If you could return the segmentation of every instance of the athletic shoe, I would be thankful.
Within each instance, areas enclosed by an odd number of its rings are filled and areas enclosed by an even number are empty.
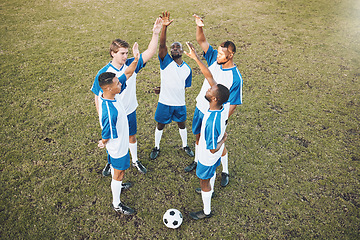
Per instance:
[[[127,215],[133,215],[135,212],[135,210],[131,208],[126,206],[122,203],[120,201],[120,204],[116,207],[114,207],[111,203],[111,205],[113,208],[117,213],[121,213]]]
[[[147,173],[147,169],[142,165],[140,161],[135,161],[137,162],[133,163],[134,164],[132,165],[138,169],[140,173],[146,174]]]
[[[210,214],[206,215],[203,210],[196,212],[192,212],[189,214],[191,218],[193,218],[195,220],[203,219],[205,218],[209,218],[213,215],[211,211]]]
[[[159,154],[160,150],[156,147],[154,147],[151,152],[150,154],[150,158],[153,160],[157,158]]]
[[[128,182],[126,183],[122,183],[122,188],[121,186],[122,190],[130,189],[128,188],[132,187],[132,183]]]
[[[194,160],[190,165],[185,168],[185,172],[189,172],[195,169],[197,165],[197,164]]]
[[[229,174],[227,173],[222,172],[221,177],[222,175],[221,180],[221,186],[224,187],[228,185],[229,181]]]
[[[185,146],[187,147],[183,147],[184,151],[191,157],[194,157],[194,153],[193,152],[190,148],[189,146]]]
[[[201,194],[201,188],[196,188],[195,191],[196,193]],[[215,196],[215,191],[214,193],[213,191],[211,199],[212,198]]]
[[[108,163],[107,163],[102,172],[102,175],[106,177],[107,176],[111,175],[111,170],[110,166],[112,166]]]

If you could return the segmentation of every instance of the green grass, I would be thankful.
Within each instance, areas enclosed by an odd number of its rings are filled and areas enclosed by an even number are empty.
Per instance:
[[[0,153],[1,157],[0,239],[286,239],[358,239],[360,224],[360,169],[360,83],[360,5],[357,0],[279,1],[274,0],[240,1],[135,1],[124,6],[122,1],[80,1],[33,1],[4,0],[0,3],[1,113]],[[175,21],[168,30],[168,41],[192,41],[200,51],[195,39],[195,24],[191,14],[196,13],[205,18],[205,33],[210,44],[217,46],[226,39],[234,41],[237,47],[235,61],[244,78],[243,101],[229,121],[227,146],[229,151],[230,185],[224,189],[220,187],[220,167],[215,185],[216,197],[212,200],[213,218],[203,221],[192,221],[187,214],[202,207],[201,197],[193,191],[200,184],[195,174],[182,171],[192,160],[180,149],[181,143],[176,124],[166,126],[161,145],[161,156],[152,162],[148,156],[154,144],[154,116],[158,96],[152,93],[152,88],[160,83],[159,64],[156,55],[138,75],[137,93],[139,104],[138,111],[138,156],[149,171],[147,175],[141,175],[133,168],[126,172],[125,180],[133,182],[135,186],[122,194],[122,200],[139,212],[134,216],[116,216],[109,207],[111,200],[110,179],[100,176],[106,157],[105,150],[96,148],[100,135],[100,129],[90,89],[97,71],[109,61],[108,47],[111,40],[120,37],[132,44],[137,41],[142,52],[147,48],[154,19],[164,10],[169,10]],[[193,68],[193,86],[187,90],[187,97],[189,145],[193,146],[195,140],[190,131],[196,97],[204,80],[194,62],[184,56],[185,61]],[[167,229],[162,222],[162,215],[169,208],[178,208],[184,215],[184,222],[178,230]]]

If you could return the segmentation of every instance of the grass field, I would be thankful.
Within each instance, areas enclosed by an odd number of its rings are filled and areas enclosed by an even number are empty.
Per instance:
[[[360,217],[360,82],[360,2],[356,0],[305,0],[283,1],[279,0],[201,1],[134,1],[126,3],[116,0],[47,0],[1,0],[0,5],[1,102],[0,169],[0,239],[312,239],[360,239]],[[184,169],[192,160],[180,149],[181,143],[176,124],[172,123],[164,131],[159,159],[152,161],[148,157],[154,144],[155,112],[158,97],[151,90],[160,83],[159,63],[156,55],[138,75],[137,91],[138,101],[138,157],[148,169],[148,174],[142,175],[131,166],[124,179],[134,183],[133,188],[122,193],[121,199],[139,212],[134,216],[117,216],[109,207],[111,202],[110,179],[100,176],[106,157],[105,151],[96,147],[101,133],[90,87],[97,71],[109,61],[108,47],[112,39],[121,38],[132,44],[138,41],[141,51],[145,50],[152,34],[151,29],[156,17],[164,10],[170,11],[175,21],[168,30],[168,43],[191,41],[199,51],[195,38],[195,23],[191,14],[196,13],[204,18],[206,36],[210,44],[216,47],[224,40],[233,40],[237,46],[235,61],[244,78],[243,101],[229,121],[227,146],[229,151],[230,185],[224,189],[220,187],[220,166],[215,187],[216,196],[212,201],[213,218],[202,221],[193,221],[188,216],[189,212],[202,209],[201,197],[193,191],[200,184],[194,172],[185,173]],[[195,139],[190,130],[195,103],[203,78],[194,62],[184,55],[184,59],[193,69],[193,85],[187,92],[189,145],[193,146]],[[169,208],[177,208],[184,214],[184,222],[178,230],[167,229],[162,222],[162,215]]]

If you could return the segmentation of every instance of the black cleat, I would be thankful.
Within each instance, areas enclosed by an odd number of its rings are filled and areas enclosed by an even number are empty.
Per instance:
[[[221,180],[221,186],[224,187],[228,185],[229,183],[229,174],[227,173],[222,172],[221,177],[222,175]]]
[[[195,169],[197,165],[197,164],[195,161],[193,162],[188,166],[185,168],[185,172],[189,172]]]
[[[122,185],[121,189],[123,190],[130,189],[128,188],[132,187],[132,183],[128,182],[126,183],[122,183]]]
[[[125,215],[133,215],[135,212],[135,210],[131,208],[126,206],[122,203],[120,201],[120,204],[116,207],[115,207],[111,204],[113,208],[117,213],[121,213]]]
[[[111,170],[110,166],[112,166],[108,163],[107,163],[102,172],[102,175],[106,177],[107,176],[111,175]]]
[[[160,150],[156,147],[154,147],[151,152],[150,154],[150,158],[153,160],[157,158],[159,154]]]
[[[137,162],[133,163],[133,166],[137,168],[139,172],[145,174],[147,173],[147,169],[142,165],[140,161],[135,161]]]
[[[191,147],[187,146],[182,148],[184,149],[184,150],[187,154],[188,155],[191,157],[194,157],[194,153],[193,152],[190,148]]]
[[[196,212],[192,212],[189,214],[191,218],[193,218],[195,220],[203,219],[205,218],[209,218],[213,215],[211,211],[210,214],[206,215],[203,210]]]

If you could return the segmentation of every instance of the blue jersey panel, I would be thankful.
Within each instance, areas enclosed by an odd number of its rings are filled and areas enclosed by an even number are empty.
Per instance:
[[[102,104],[102,127],[103,125],[102,134],[102,138],[105,139],[114,139],[118,138],[116,127],[118,112],[117,110],[111,101],[104,101]]]
[[[139,58],[137,66],[135,70],[135,73],[138,73],[142,68],[146,66],[146,63],[143,62],[142,54],[140,54],[140,58]],[[126,60],[125,65],[129,66],[135,59],[134,57],[132,58],[130,58]],[[122,70],[123,66],[122,67],[120,70]]]
[[[210,44],[209,47],[206,53],[205,55],[204,53],[204,57],[208,64],[208,66],[210,66],[216,61],[217,57],[217,50],[214,50],[212,46]]]
[[[189,65],[185,62],[182,62],[185,64],[189,67],[190,71],[190,73],[186,80],[185,81],[185,88],[190,87],[191,87],[192,83],[192,70]]]
[[[237,68],[234,68],[232,69],[233,73],[233,83],[230,89],[230,94],[228,102],[230,102],[231,105],[238,105],[242,104],[242,85],[243,83],[241,75]]]
[[[167,53],[164,58],[163,60],[158,56],[159,61],[160,63],[160,67],[163,71],[173,60],[168,53]]]
[[[212,112],[206,122],[205,131],[205,135],[206,145],[207,149],[216,149],[219,135],[221,134],[221,114],[218,112]]]

